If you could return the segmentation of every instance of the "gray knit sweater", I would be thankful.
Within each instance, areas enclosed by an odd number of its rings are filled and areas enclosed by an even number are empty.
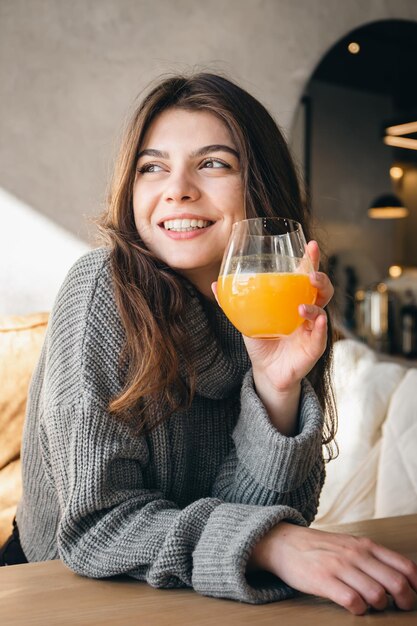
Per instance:
[[[41,356],[30,387],[23,443],[23,495],[16,515],[23,549],[29,562],[60,558],[75,572],[90,577],[105,577],[124,573],[157,587],[192,587],[202,594],[260,603],[288,598],[293,591],[273,575],[246,577],[246,565],[254,544],[272,527],[284,519],[303,526],[313,521],[324,476],[321,440],[323,415],[309,382],[303,381],[298,434],[288,438],[274,429],[254,389],[249,360],[241,337],[218,308],[203,306],[195,291],[189,286],[189,340],[196,352],[197,391],[190,409],[176,413],[147,436],[136,436],[122,423],[109,416],[106,410],[108,399],[121,389],[122,383],[117,360],[125,337],[114,298],[108,250],[100,248],[87,253],[72,267],[56,299]]]

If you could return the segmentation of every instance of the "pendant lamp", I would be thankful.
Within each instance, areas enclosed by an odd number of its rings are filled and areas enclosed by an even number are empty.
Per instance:
[[[409,213],[408,209],[404,206],[399,197],[394,194],[391,193],[385,194],[378,197],[373,201],[368,209],[368,216],[373,219],[395,219],[407,217]]]

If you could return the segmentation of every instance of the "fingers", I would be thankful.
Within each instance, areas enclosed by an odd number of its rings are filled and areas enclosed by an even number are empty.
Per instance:
[[[317,296],[315,304],[321,307],[325,306],[329,303],[332,298],[334,294],[334,288],[329,278],[325,273],[316,271],[309,275],[311,284],[317,289]]]
[[[337,578],[359,594],[366,604],[378,610],[384,610],[388,604],[388,594],[390,595],[398,608],[404,610],[412,610],[416,599],[414,591],[417,583],[417,567],[412,561],[401,555],[375,543],[366,537],[355,540],[348,548],[346,555],[347,560],[344,567],[337,572]]]
[[[376,544],[368,539],[362,538],[354,541],[356,545],[346,545],[347,551],[338,555],[337,559],[330,559],[325,583],[325,594],[321,589],[318,594],[327,597],[356,615],[364,614],[368,607],[382,611],[390,605],[389,595],[398,609],[409,611],[414,609],[416,601],[416,597],[413,590],[417,573],[417,567],[412,561],[401,555]],[[390,560],[390,566],[371,554],[372,550]]]
[[[337,604],[343,607],[351,613],[355,615],[363,615],[368,610],[368,605],[359,593],[349,585],[344,583],[344,582],[335,578],[331,578],[326,581],[326,593],[321,595],[328,598]]]
[[[302,317],[309,322],[308,326],[309,330],[313,330],[318,320],[320,327],[321,327],[325,319],[327,325],[327,315],[324,309],[317,305],[303,304],[299,306],[298,311],[301,317]],[[323,317],[324,320],[319,320],[318,317]]]
[[[217,304],[220,306],[218,299],[217,290],[217,281],[216,281],[212,283],[211,284],[211,288],[216,300]]]
[[[363,587],[362,595],[366,595],[366,591],[372,589],[376,582],[386,592],[391,595],[397,607],[403,610],[412,610],[415,600],[415,595],[406,577],[397,570],[386,565],[375,559],[362,565],[362,569],[370,570],[371,580],[368,576],[369,584]],[[369,604],[377,608],[373,602],[369,601]]]
[[[414,591],[417,591],[417,565],[405,557],[386,548],[374,543],[369,540],[365,540],[366,545],[371,554],[365,552],[358,564],[362,571],[366,572],[386,590],[392,597],[397,607],[404,610],[411,610],[415,602],[415,595]]]
[[[417,592],[417,564],[404,556],[387,548],[378,544],[372,543],[372,552],[376,558],[387,565],[396,569],[404,575],[408,580],[413,589]]]
[[[314,268],[314,272],[310,273],[310,280],[312,285],[317,288],[318,292],[317,295],[316,304],[321,307],[327,306],[334,294],[334,288],[330,280],[326,274],[318,271],[320,263],[320,252],[318,244],[315,240],[311,240],[307,245],[307,253],[310,258]]]
[[[340,572],[340,579],[331,579],[327,582],[326,589],[326,596],[352,613],[356,615],[363,615],[369,607],[379,611],[385,610],[390,604],[388,596],[384,586],[371,577],[364,574],[359,570],[355,569],[343,568]],[[402,599],[399,605],[394,597],[393,598],[398,608],[405,610],[411,610],[413,607],[413,600],[406,602]]]
[[[307,253],[311,260],[315,271],[318,271],[320,262],[320,252],[318,244],[315,240],[311,240],[307,245]]]
[[[310,349],[314,358],[318,359],[324,353],[327,342],[327,314],[323,309],[316,305],[308,305],[304,304],[299,306],[299,314],[306,320],[305,327],[311,332],[310,337]]]
[[[338,578],[354,592],[351,598],[351,606],[346,608],[352,612],[361,611],[368,606],[381,611],[387,608],[389,603],[387,594],[383,585],[376,580],[357,569],[347,567],[341,570]],[[360,600],[356,597],[359,596]]]

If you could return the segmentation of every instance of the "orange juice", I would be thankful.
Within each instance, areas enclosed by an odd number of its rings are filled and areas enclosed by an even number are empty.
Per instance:
[[[292,333],[304,321],[298,312],[298,305],[303,304],[314,304],[316,298],[317,290],[311,285],[308,275],[293,273],[254,273],[245,272],[219,276],[217,287],[218,297],[221,306],[226,315],[237,329],[243,334],[250,337],[271,338]]]

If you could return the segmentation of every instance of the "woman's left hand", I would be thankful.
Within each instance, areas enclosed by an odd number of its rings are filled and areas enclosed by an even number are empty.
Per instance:
[[[310,275],[311,284],[317,288],[316,304],[312,305],[300,305],[299,312],[305,320],[293,333],[275,340],[267,340],[244,337],[245,344],[254,369],[254,376],[264,376],[272,388],[281,393],[289,391],[301,381],[310,371],[325,351],[327,340],[327,315],[323,307],[327,305],[333,296],[334,289],[327,275],[317,271],[319,266],[320,254],[317,242],[313,240],[308,243],[307,250],[312,261],[315,272]]]
[[[311,240],[306,249],[313,263],[314,271],[310,276],[311,284],[317,288],[316,304],[312,305],[300,305],[299,312],[305,321],[291,334],[274,340],[243,337],[252,365],[254,383],[257,392],[267,410],[272,423],[284,434],[293,435],[296,431],[296,422],[302,380],[310,371],[325,351],[327,340],[327,315],[324,309],[333,296],[334,289],[327,275],[318,271],[320,254],[317,242]],[[216,282],[211,286],[216,296]]]

